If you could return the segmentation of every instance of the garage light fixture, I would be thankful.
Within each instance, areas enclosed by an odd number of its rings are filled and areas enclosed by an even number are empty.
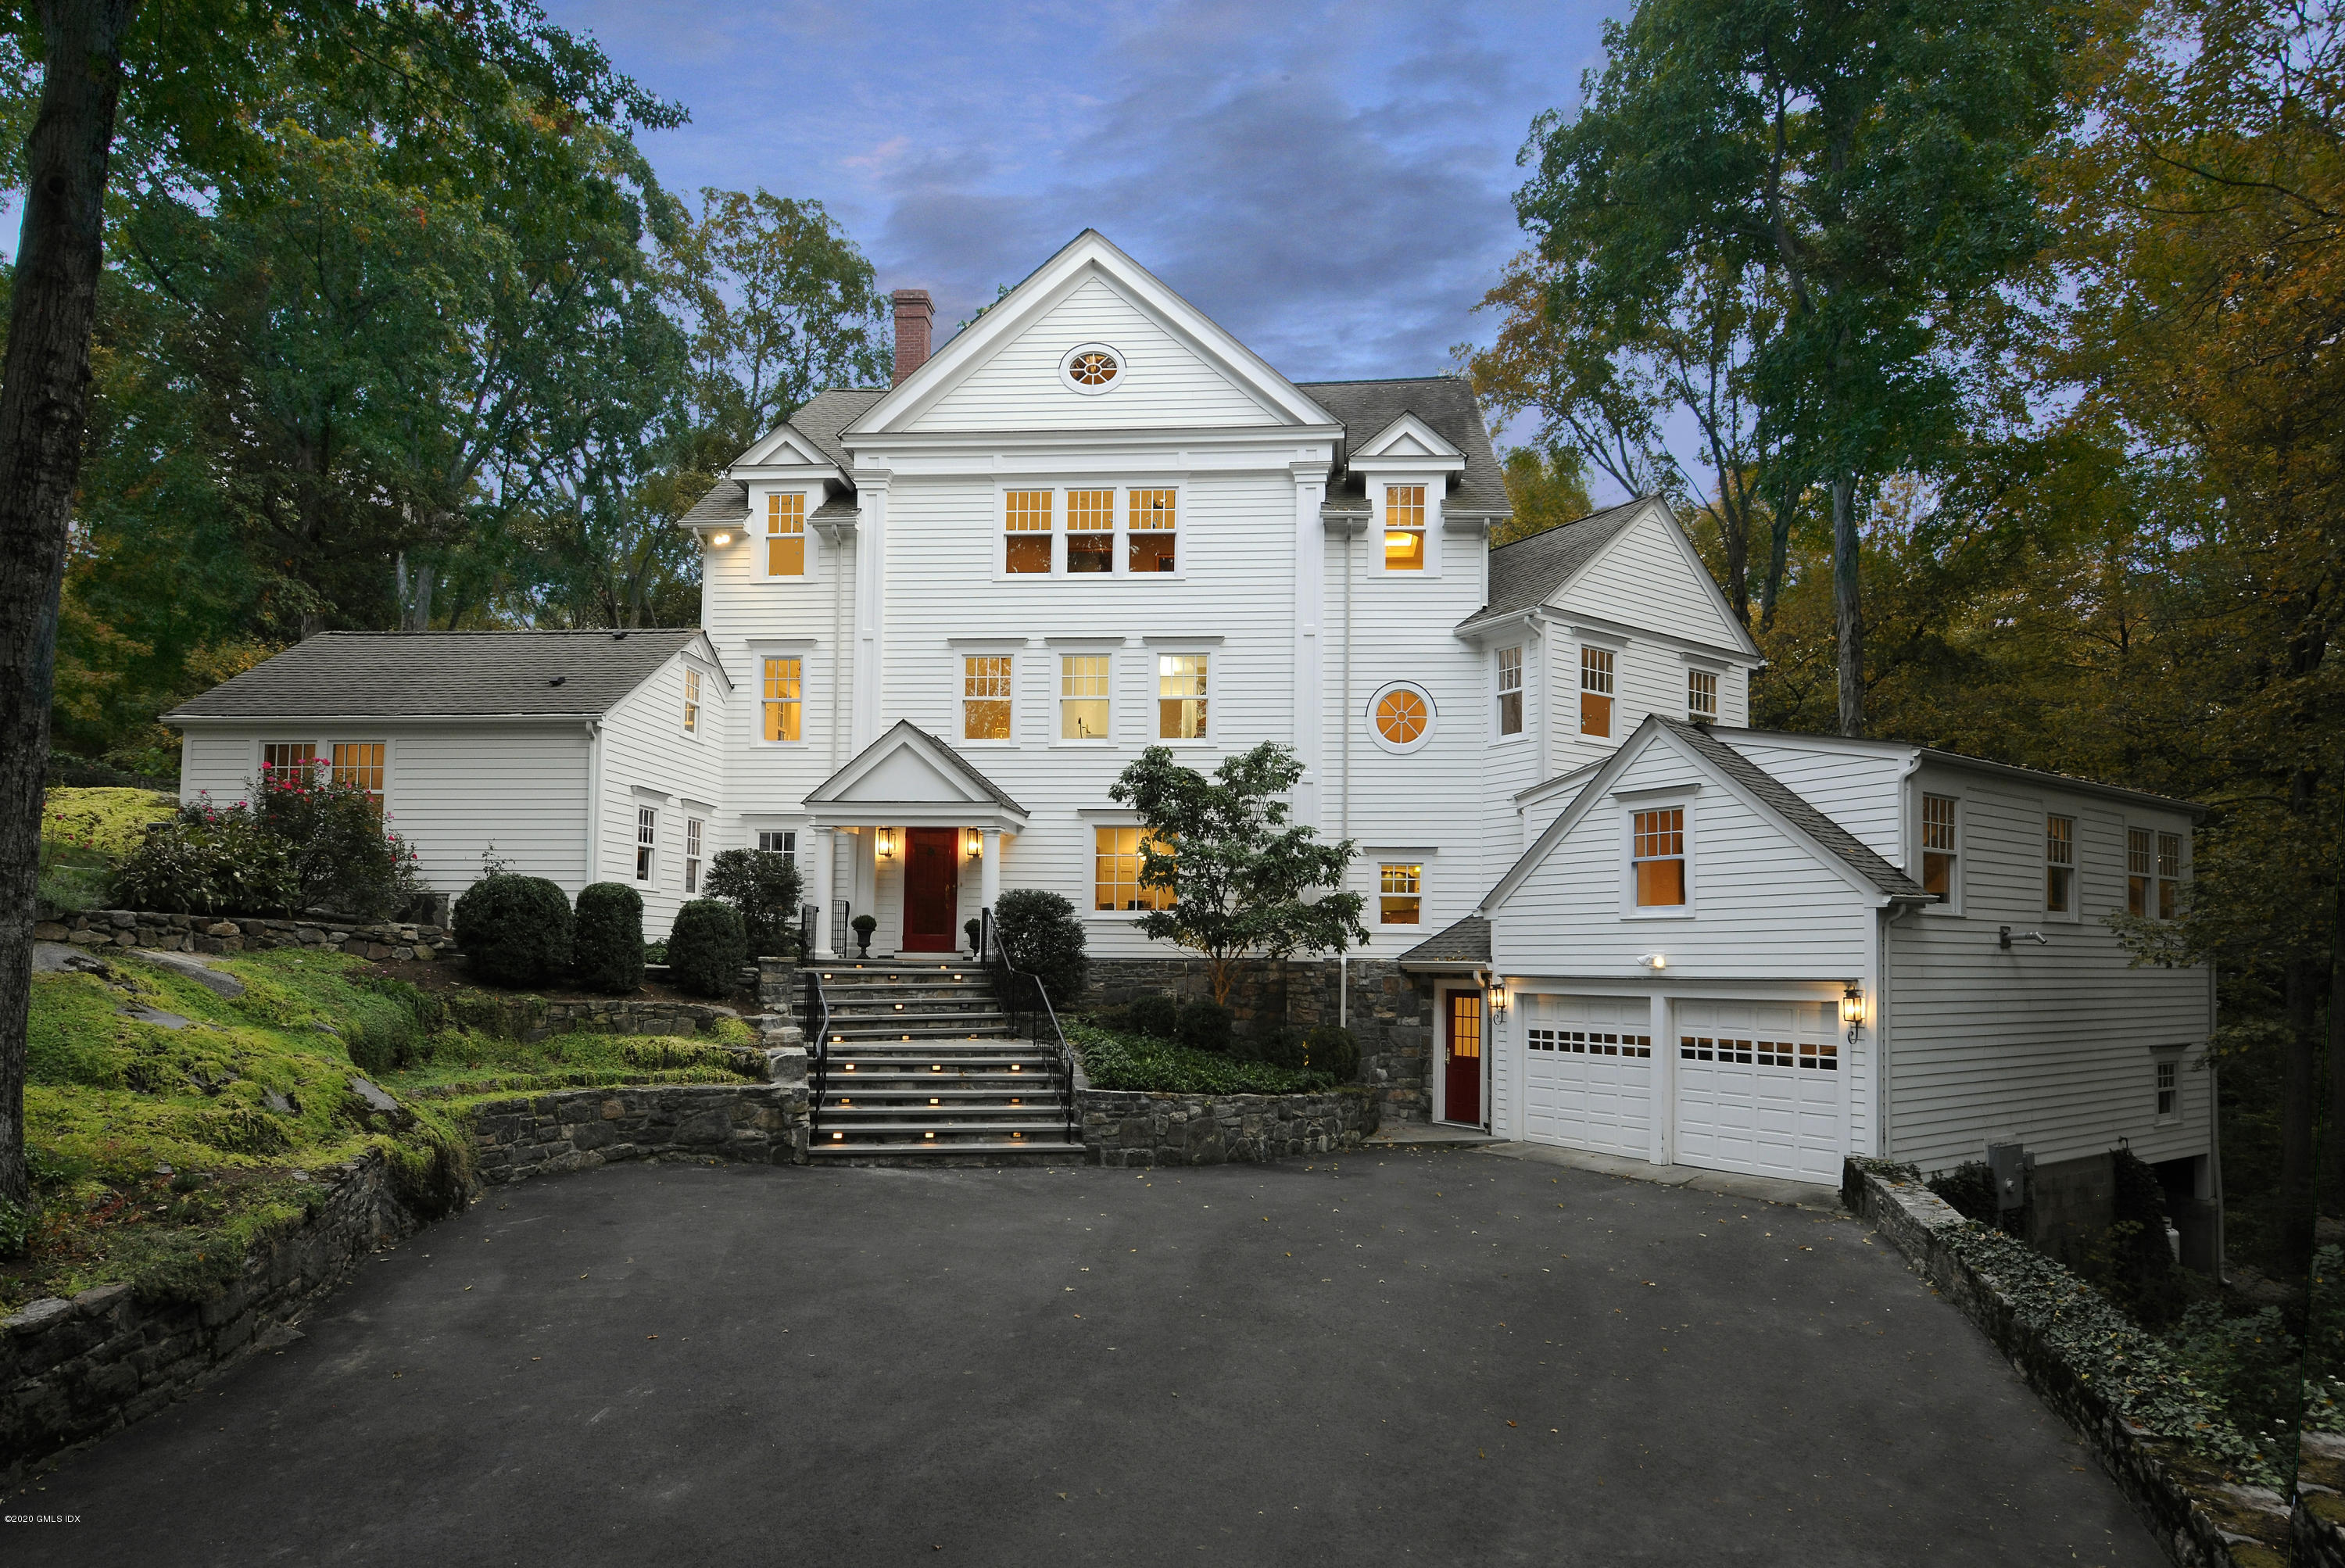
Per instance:
[[[1655,952],[1642,957],[1638,961],[1644,966],[1655,972],[1665,971],[1668,966],[1667,954],[1660,952]]]
[[[1493,978],[1488,986],[1488,1003],[1493,1018],[1504,1020],[1508,1013],[1508,992],[1504,981]]]
[[[731,541],[731,535],[725,533],[717,533],[711,536],[711,544],[716,547],[723,547],[728,545]]]
[[[1845,984],[1840,1006],[1841,1020],[1849,1026],[1846,1037],[1849,1044],[1854,1044],[1859,1037],[1865,1014],[1864,995],[1858,983],[1853,980]]]

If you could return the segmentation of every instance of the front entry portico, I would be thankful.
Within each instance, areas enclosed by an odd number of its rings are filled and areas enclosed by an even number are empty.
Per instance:
[[[901,720],[805,798],[809,828],[806,897],[817,908],[815,958],[834,959],[853,948],[846,923],[851,882],[841,885],[838,863],[842,830],[869,854],[868,884],[877,893],[868,912],[882,923],[873,934],[874,951],[951,952],[959,946],[964,921],[993,907],[999,896],[1003,839],[1025,830],[1027,811],[940,739]],[[975,859],[980,891],[974,909],[968,907],[962,861]]]

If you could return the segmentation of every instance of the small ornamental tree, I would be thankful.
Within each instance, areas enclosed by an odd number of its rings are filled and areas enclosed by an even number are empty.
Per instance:
[[[1046,890],[1020,889],[1001,892],[995,909],[996,933],[1019,968],[1036,975],[1047,991],[1054,1007],[1064,1009],[1088,987],[1088,958],[1085,932],[1070,900]]]
[[[1355,942],[1366,942],[1361,894],[1337,891],[1356,849],[1352,840],[1324,844],[1308,826],[1289,825],[1285,798],[1304,771],[1291,748],[1268,741],[1221,761],[1211,779],[1178,763],[1169,748],[1151,746],[1112,786],[1109,798],[1136,809],[1147,830],[1142,840],[1141,887],[1172,895],[1169,906],[1147,911],[1132,923],[1146,935],[1197,952],[1206,959],[1215,1003],[1227,1007],[1240,959],[1344,952]]]
[[[578,982],[584,988],[614,995],[634,993],[644,983],[645,956],[642,930],[643,904],[639,892],[624,883],[602,882],[583,889],[576,901],[573,967]]]
[[[731,849],[715,855],[703,885],[706,895],[731,903],[740,913],[752,956],[783,956],[794,950],[802,891],[801,873],[792,859],[779,852]]]

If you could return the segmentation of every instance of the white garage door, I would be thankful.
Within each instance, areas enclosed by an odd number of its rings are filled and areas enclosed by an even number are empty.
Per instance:
[[[1725,1171],[1838,1184],[1842,1167],[1844,1072],[1833,1010],[1824,1003],[1746,1003],[1680,1002],[1674,1005],[1677,1028],[1675,1157],[1679,1163]]]
[[[1652,1074],[1651,1005],[1646,999],[1583,997],[1531,993],[1516,1000],[1524,1023],[1525,1137],[1529,1141],[1643,1158],[1649,1156]]]

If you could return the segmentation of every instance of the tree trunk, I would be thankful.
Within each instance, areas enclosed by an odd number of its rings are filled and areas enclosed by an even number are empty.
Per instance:
[[[2330,1097],[2328,1133],[2330,1157],[2332,1199],[2340,1215],[2345,1215],[2345,879],[2340,879],[2337,888],[2328,1000],[2328,1062]]]
[[[25,193],[5,362],[0,361],[0,1201],[24,1206],[30,1196],[23,1110],[28,1027],[32,932],[62,572],[88,405],[91,340],[101,256],[106,178],[120,88],[120,39],[137,0],[44,0],[39,8],[45,47],[45,78],[38,114],[25,143]]]
[[[2290,1274],[2308,1273],[2314,1239],[2315,1199],[2314,1121],[2315,1081],[2318,1049],[2316,1024],[2318,993],[2322,965],[2315,958],[2301,956],[2289,959],[2284,968],[2284,995],[2289,1028],[2284,1064],[2281,1114],[2281,1171],[2279,1187],[2279,1266]]]
[[[1863,626],[1860,595],[1858,535],[1854,512],[1853,478],[1836,476],[1831,486],[1833,531],[1833,574],[1838,654],[1838,703],[1840,733],[1847,738],[1863,735]]]

